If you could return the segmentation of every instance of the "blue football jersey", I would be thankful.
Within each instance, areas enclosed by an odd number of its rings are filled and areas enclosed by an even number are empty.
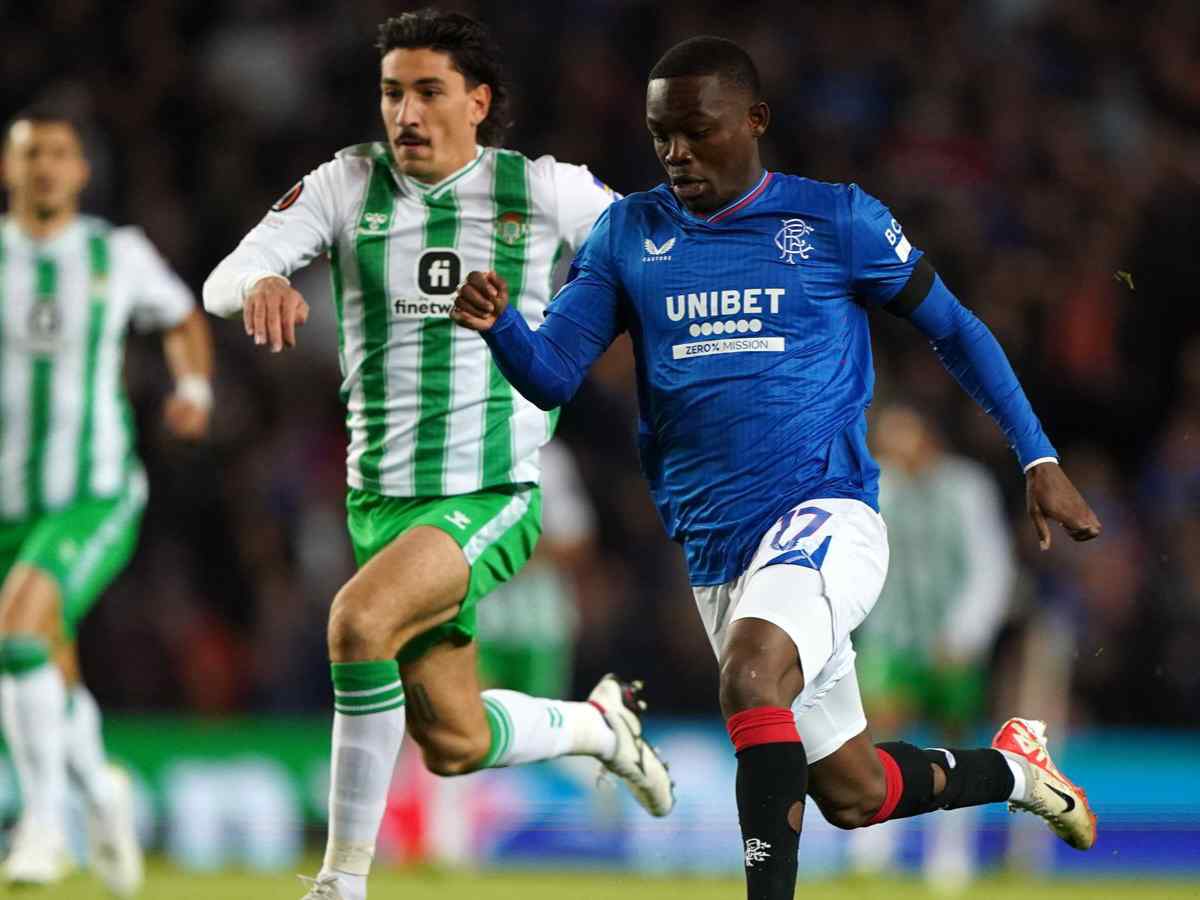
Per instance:
[[[746,196],[706,219],[686,211],[666,185],[621,199],[604,212],[575,260],[570,285],[549,308],[547,317],[567,316],[578,330],[604,346],[623,329],[630,332],[635,352],[640,413],[638,441],[643,469],[667,532],[684,546],[692,584],[716,584],[734,579],[748,563],[762,535],[787,509],[808,498],[853,498],[876,507],[878,468],[866,445],[866,415],[874,384],[867,311],[891,301],[908,281],[920,256],[885,205],[855,186],[767,172]]]

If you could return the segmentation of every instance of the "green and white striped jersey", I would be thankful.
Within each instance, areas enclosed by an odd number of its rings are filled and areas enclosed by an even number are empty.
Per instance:
[[[980,463],[945,453],[935,464],[916,477],[883,463],[880,480],[879,507],[887,525],[890,559],[886,582],[874,609],[856,633],[855,642],[882,644],[927,661],[942,653],[960,661],[979,662],[990,648],[1008,610],[1015,569],[1001,495],[995,479]]]
[[[87,499],[111,497],[122,491],[134,447],[131,421],[123,383],[123,339],[131,321],[141,328],[171,327],[184,319],[194,307],[193,295],[163,261],[139,228],[116,228],[97,218],[80,217],[47,241],[31,239],[10,216],[0,220],[0,521],[24,520]]]
[[[542,157],[534,162],[513,151],[479,147],[472,162],[435,185],[426,185],[397,172],[384,143],[348,147],[295,185],[210,276],[203,289],[206,308],[220,315],[240,314],[246,289],[268,274],[289,275],[323,252],[331,258],[348,437],[347,480],[352,487],[400,497],[453,495],[505,484],[539,481],[538,450],[550,437],[554,419],[515,392],[496,368],[482,339],[447,318],[459,284],[471,270],[495,270],[508,281],[511,301],[535,328],[549,299],[552,271],[562,249],[576,250],[615,194],[585,168]]]

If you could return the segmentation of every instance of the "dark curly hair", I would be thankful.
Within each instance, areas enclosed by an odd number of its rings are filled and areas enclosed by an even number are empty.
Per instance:
[[[506,131],[512,124],[509,119],[510,83],[499,46],[485,26],[467,14],[442,12],[434,8],[425,8],[390,18],[379,27],[377,45],[381,57],[395,49],[427,48],[448,54],[456,70],[463,75],[469,90],[486,83],[491,87],[492,97],[488,116],[478,127],[478,141],[485,146],[502,146]]]

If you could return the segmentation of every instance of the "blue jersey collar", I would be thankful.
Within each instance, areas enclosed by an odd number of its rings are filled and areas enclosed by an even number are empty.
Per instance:
[[[774,173],[764,170],[763,174],[755,185],[739,198],[733,201],[713,214],[703,217],[694,215],[676,198],[676,202],[681,210],[690,216],[710,224],[717,224],[734,215],[756,201],[765,191],[772,179]]]

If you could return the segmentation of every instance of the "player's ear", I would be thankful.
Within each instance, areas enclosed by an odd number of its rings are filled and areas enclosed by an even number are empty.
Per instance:
[[[472,126],[477,127],[486,120],[489,113],[492,99],[492,87],[486,83],[481,83],[469,91],[470,105],[470,119]]]
[[[770,111],[766,102],[760,101],[750,105],[747,114],[747,120],[752,136],[759,139],[766,131],[770,121]]]

